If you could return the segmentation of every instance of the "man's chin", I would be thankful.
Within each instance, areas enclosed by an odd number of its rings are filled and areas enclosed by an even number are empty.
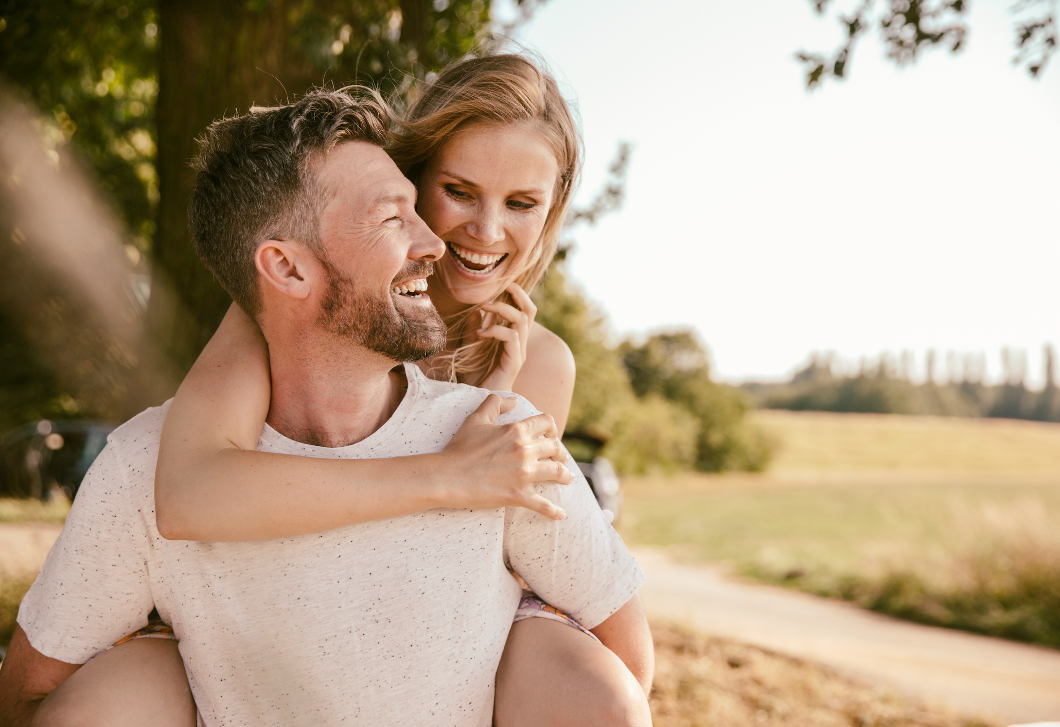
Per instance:
[[[375,341],[385,349],[377,351],[388,354],[397,362],[416,362],[432,357],[445,348],[447,334],[447,328],[432,303],[425,306],[417,306],[411,310],[404,308],[396,310],[397,318],[401,322],[392,333],[392,337],[385,341]]]
[[[446,328],[439,318],[436,326],[414,326],[415,333],[406,339],[408,357],[402,360],[409,362],[421,361],[436,355],[445,348],[446,340]]]

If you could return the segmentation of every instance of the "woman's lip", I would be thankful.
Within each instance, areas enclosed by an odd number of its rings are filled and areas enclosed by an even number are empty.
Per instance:
[[[457,258],[454,252],[447,246],[446,255],[450,267],[457,273],[470,280],[479,282],[489,278],[503,266],[507,258],[501,260],[492,268],[487,271],[479,272],[474,272],[469,269],[464,267]]]

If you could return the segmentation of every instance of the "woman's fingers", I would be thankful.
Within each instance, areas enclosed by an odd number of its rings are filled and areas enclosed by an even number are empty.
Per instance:
[[[528,314],[508,304],[494,301],[489,303],[482,304],[480,309],[496,314],[513,325],[528,326],[530,321],[532,320]]]
[[[537,460],[548,460],[562,464],[566,464],[567,458],[566,451],[559,440],[554,438],[534,440],[527,448],[529,456]]]
[[[541,482],[556,483],[564,485],[568,485],[574,483],[574,476],[568,468],[564,464],[559,462],[554,459],[544,459],[536,463],[534,470],[532,482]]]
[[[518,423],[524,430],[523,433],[527,439],[537,439],[538,437],[555,438],[559,437],[559,433],[554,420],[549,414],[542,413],[525,419]]]
[[[513,282],[505,289],[511,294],[514,301],[519,308],[529,317],[531,321],[536,317],[537,308],[530,297],[521,286]]]
[[[493,338],[510,343],[518,344],[520,337],[517,330],[503,326],[498,325],[494,325],[476,332],[480,338]]]
[[[532,492],[519,506],[532,510],[552,520],[564,520],[567,514],[561,509],[542,496]]]
[[[497,394],[489,394],[483,402],[465,421],[465,423],[473,417],[483,419],[485,423],[493,425],[500,415],[508,412],[515,408],[518,404],[519,399],[515,396],[501,396]]]

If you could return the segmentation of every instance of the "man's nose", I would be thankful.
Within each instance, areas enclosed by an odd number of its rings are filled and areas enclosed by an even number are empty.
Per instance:
[[[416,222],[413,233],[413,241],[408,254],[409,259],[437,261],[445,254],[445,244],[438,236],[434,234],[422,219],[416,214]]]
[[[466,226],[467,233],[477,241],[485,246],[489,246],[503,241],[505,234],[501,216],[498,211],[489,205],[482,205],[473,219]]]

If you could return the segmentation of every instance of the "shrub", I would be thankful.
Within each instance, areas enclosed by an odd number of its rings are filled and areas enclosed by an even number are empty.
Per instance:
[[[868,609],[919,622],[1060,648],[1060,520],[1050,517],[1040,499],[1024,499],[1008,506],[953,504],[951,532],[963,534],[954,542],[929,553],[922,548],[895,547],[879,556],[877,564],[868,564],[859,572],[832,573],[827,567],[799,569],[759,567],[755,574],[818,594],[852,601]]]

